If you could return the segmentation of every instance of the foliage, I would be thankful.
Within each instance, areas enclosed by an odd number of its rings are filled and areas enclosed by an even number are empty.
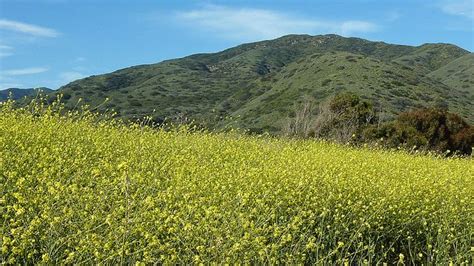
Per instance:
[[[337,95],[320,104],[319,103],[318,113],[314,114],[315,101],[307,98],[295,112],[295,116],[288,119],[288,124],[285,130],[286,135],[291,136],[297,136],[306,138],[310,136],[328,140],[333,140],[344,143],[350,142],[355,134],[359,134],[366,127],[371,124],[375,123],[377,119],[371,103],[363,100],[358,95],[349,92],[345,92]]]
[[[126,126],[83,111],[65,111],[55,103],[47,108],[33,105],[22,109],[13,109],[10,101],[0,106],[0,220],[2,237],[0,261],[9,264],[199,264],[252,263],[273,264],[396,264],[472,264],[472,247],[474,215],[471,209],[474,203],[473,164],[471,159],[443,159],[432,156],[409,155],[403,152],[356,149],[319,141],[300,141],[234,134],[191,133],[184,128],[173,131],[156,130],[138,125]]]
[[[376,117],[375,112],[371,103],[363,100],[358,95],[351,93],[343,93],[337,95],[329,101],[328,106],[325,110],[319,114],[322,116],[328,116],[331,118],[325,121],[317,120],[316,127],[320,127],[320,132],[327,132],[327,136],[320,134],[317,135],[330,138],[334,135],[341,135],[334,132],[342,129],[348,131],[342,135],[346,135],[347,136],[340,136],[338,139],[342,141],[348,141],[352,135],[359,132],[368,125],[376,122]],[[329,112],[329,115],[323,112]]]
[[[403,113],[399,115],[395,121],[384,124],[379,128],[373,127],[366,130],[365,134],[366,140],[378,139],[382,138],[385,145],[392,147],[404,146],[409,148],[413,147],[428,150],[432,150],[448,154],[457,153],[471,155],[474,144],[474,127],[471,126],[459,116],[443,109],[425,108]]]

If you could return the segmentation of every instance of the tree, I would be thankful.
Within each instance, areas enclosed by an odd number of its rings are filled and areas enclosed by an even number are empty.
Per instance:
[[[346,143],[352,139],[354,134],[360,133],[363,128],[370,124],[372,124],[377,120],[372,105],[368,102],[362,100],[356,95],[352,93],[343,93],[337,95],[330,99],[319,104],[317,114],[313,114],[315,105],[313,100],[307,99],[296,109],[294,118],[289,119],[284,131],[288,135],[307,137],[314,136],[319,138],[335,140]]]
[[[321,138],[330,139],[346,143],[352,139],[354,135],[358,135],[367,125],[373,124],[377,119],[372,104],[366,101],[361,100],[361,98],[355,94],[346,92],[335,96],[327,102],[320,105],[319,113],[316,119],[314,128],[315,136]]]

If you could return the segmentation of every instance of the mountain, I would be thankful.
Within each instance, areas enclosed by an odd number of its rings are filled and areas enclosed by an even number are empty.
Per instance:
[[[54,91],[48,88],[42,87],[40,88],[30,88],[26,89],[14,88],[9,88],[4,90],[0,90],[0,101],[4,101],[8,99],[18,100],[28,96],[34,96],[40,92],[45,93],[51,93]]]
[[[331,96],[343,91],[351,91],[375,103],[380,111],[389,117],[416,107],[438,105],[448,106],[451,111],[458,113],[470,122],[474,122],[474,86],[472,82],[472,53],[451,44],[425,44],[418,47],[374,42],[358,38],[347,38],[336,35],[289,35],[277,39],[240,45],[217,53],[198,54],[148,65],[141,65],[119,70],[108,74],[93,76],[70,83],[53,93],[63,93],[67,106],[75,106],[80,98],[86,103],[100,110],[113,109],[118,112],[118,116],[129,120],[151,114],[158,122],[165,118],[188,118],[211,127],[221,127],[231,122],[239,127],[259,132],[263,131],[278,132],[299,102],[308,97],[320,102]]]
[[[474,84],[474,53],[470,53],[462,56],[456,59],[432,72],[428,74],[428,76],[449,86],[455,88],[457,88],[466,93],[471,92],[471,102],[474,102],[474,98],[472,98],[472,92]]]

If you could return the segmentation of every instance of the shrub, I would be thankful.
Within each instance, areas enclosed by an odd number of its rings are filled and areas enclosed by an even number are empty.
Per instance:
[[[326,86],[333,80],[330,79],[326,79],[322,81],[321,84],[322,86]]]
[[[315,136],[326,139],[331,139],[342,142],[347,142],[351,140],[354,134],[362,130],[366,126],[376,121],[376,117],[371,103],[363,100],[358,96],[352,93],[343,93],[338,95],[337,95],[326,103],[321,105],[319,114],[315,122]]]
[[[371,103],[364,101],[358,96],[352,93],[342,93],[320,104],[318,108],[318,113],[316,117],[312,114],[316,112],[314,106],[316,106],[313,101],[307,100],[300,105],[295,112],[295,116],[289,119],[287,126],[284,128],[284,132],[289,135],[304,137],[314,136],[319,138],[335,140],[342,142],[347,142],[352,139],[354,134],[360,131],[367,125],[376,121],[376,117]]]
[[[139,107],[143,105],[142,104],[139,100],[133,99],[129,99],[128,102],[130,105],[131,106]]]
[[[384,144],[393,147],[403,146],[408,147],[415,147],[418,149],[431,150],[444,153],[451,154],[457,153],[467,155],[471,155],[474,142],[474,129],[457,114],[450,113],[443,109],[431,108],[424,108],[400,114],[396,120],[385,124],[378,128],[372,127],[364,132],[365,139],[377,139],[384,138]]]

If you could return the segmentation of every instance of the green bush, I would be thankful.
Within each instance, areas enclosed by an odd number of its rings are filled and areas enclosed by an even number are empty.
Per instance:
[[[354,136],[359,134],[366,126],[375,122],[377,120],[371,103],[362,99],[356,94],[346,92],[337,95],[327,102],[320,105],[319,110],[320,112],[315,121],[314,126],[314,136],[320,138],[333,140],[345,143],[355,140]]]
[[[426,150],[430,150],[450,154],[456,154],[471,155],[474,142],[474,128],[461,118],[459,115],[447,112],[446,110],[434,108],[425,108],[400,114],[396,120],[392,122],[386,123],[378,127],[373,126],[364,131],[364,136],[366,140],[382,139],[383,144],[392,147],[406,147]]]
[[[329,106],[330,110],[335,114],[339,114],[336,122],[343,122],[350,119],[356,120],[357,126],[364,126],[368,123],[374,122],[375,118],[373,107],[373,104],[367,101],[363,100],[357,95],[353,93],[346,92],[337,95],[330,101]]]

